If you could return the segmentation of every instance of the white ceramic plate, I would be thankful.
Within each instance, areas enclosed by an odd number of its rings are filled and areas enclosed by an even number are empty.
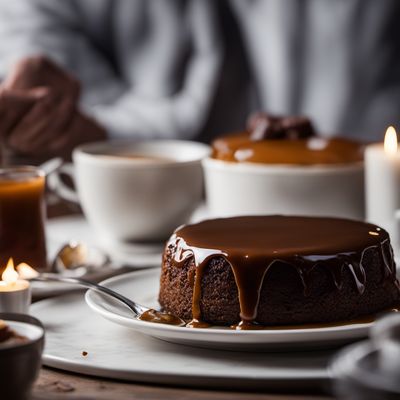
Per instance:
[[[228,328],[216,327],[201,329],[185,328],[147,322],[136,319],[126,307],[89,290],[86,294],[86,302],[92,309],[110,321],[150,336],[171,342],[199,347],[234,350],[272,351],[293,349],[300,350],[312,348],[327,348],[354,341],[367,336],[370,324],[357,324],[316,328],[248,330],[244,331],[236,331]],[[158,307],[157,299],[159,284],[159,268],[129,273],[106,280],[102,284],[144,305],[151,307]]]
[[[326,384],[329,378],[326,366],[333,353],[328,351],[283,353],[270,354],[255,352],[246,353],[200,349],[169,343],[149,337],[109,322],[90,310],[85,304],[82,293],[75,293],[49,299],[33,304],[30,313],[42,321],[46,330],[46,340],[43,361],[44,365],[68,371],[102,377],[170,385],[223,388],[227,389],[254,390],[270,389],[297,390],[308,388],[313,390]],[[83,350],[89,354],[83,356]]]

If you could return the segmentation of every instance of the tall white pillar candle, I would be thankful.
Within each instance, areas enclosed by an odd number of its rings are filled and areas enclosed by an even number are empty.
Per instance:
[[[400,207],[400,153],[398,150],[396,132],[393,127],[389,127],[386,132],[384,144],[374,144],[367,147],[365,153],[365,172],[366,204],[367,220],[387,230],[390,235],[393,248],[397,251],[399,248],[399,236],[396,219],[396,212]]]

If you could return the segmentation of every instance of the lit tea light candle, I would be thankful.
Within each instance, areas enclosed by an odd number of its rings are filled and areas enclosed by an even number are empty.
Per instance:
[[[15,270],[12,258],[10,258],[6,268],[2,274],[2,279],[0,282],[0,312],[28,313],[31,300],[31,290],[29,282],[26,280],[20,279],[18,272]]]
[[[399,247],[399,239],[398,224],[396,220],[399,216],[398,210],[400,207],[400,153],[398,150],[397,133],[391,125],[386,132],[383,144],[374,144],[367,147],[365,154],[365,172],[366,194],[366,202],[367,220],[382,227],[389,232],[394,250],[398,253]]]

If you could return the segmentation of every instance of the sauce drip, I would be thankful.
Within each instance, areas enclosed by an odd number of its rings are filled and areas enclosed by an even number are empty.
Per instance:
[[[353,279],[355,288],[361,296],[365,289],[366,277],[363,261],[365,253],[371,249],[377,249],[383,265],[383,278],[397,283],[395,266],[388,233],[375,225],[345,219],[277,216],[249,216],[243,217],[227,218],[203,221],[197,224],[184,226],[177,229],[171,239],[171,244],[176,247],[173,263],[179,267],[193,257],[196,268],[196,273],[194,279],[192,308],[193,326],[201,324],[201,283],[205,268],[211,258],[218,256],[224,258],[231,266],[238,290],[241,322],[238,329],[245,329],[257,319],[257,311],[261,289],[271,267],[276,263],[288,264],[296,270],[303,284],[305,296],[309,293],[310,281],[310,272],[315,268],[327,268],[336,287],[340,289],[343,283],[343,270],[347,268]]]

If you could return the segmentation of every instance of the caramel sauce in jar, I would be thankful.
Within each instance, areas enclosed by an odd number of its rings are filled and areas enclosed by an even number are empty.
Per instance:
[[[28,264],[36,270],[47,270],[46,248],[44,224],[45,214],[45,180],[44,173],[35,167],[14,167],[0,170],[0,272],[3,271],[9,258],[13,258],[16,265],[23,262]]]

